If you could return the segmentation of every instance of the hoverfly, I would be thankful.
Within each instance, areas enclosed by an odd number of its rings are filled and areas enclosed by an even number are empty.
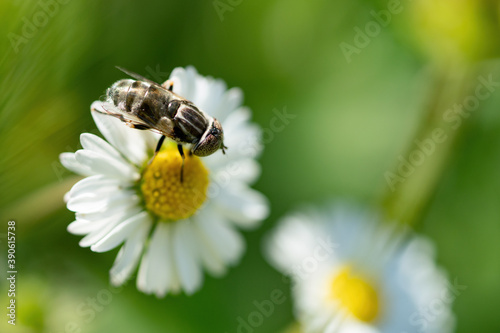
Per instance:
[[[106,101],[101,103],[102,110],[97,109],[93,104],[90,110],[113,116],[121,120],[129,127],[141,130],[151,130],[161,135],[150,163],[158,153],[166,137],[170,138],[177,143],[178,150],[182,158],[180,177],[181,183],[183,179],[184,159],[183,144],[190,145],[190,153],[199,156],[209,156],[221,148],[224,155],[227,148],[223,142],[223,129],[218,120],[206,114],[191,102],[173,92],[173,83],[169,81],[162,85],[133,72],[117,67],[120,70],[136,80],[124,79],[115,82],[106,92]]]

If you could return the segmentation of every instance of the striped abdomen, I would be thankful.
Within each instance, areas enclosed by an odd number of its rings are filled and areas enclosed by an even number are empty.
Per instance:
[[[124,79],[117,82],[110,87],[107,92],[108,98],[120,109],[128,113],[131,113],[155,128],[160,118],[165,116],[171,118],[171,115],[168,114],[169,108],[168,106],[172,99],[173,95],[160,87],[152,85],[146,82],[128,79]]]
[[[137,117],[152,128],[160,130],[166,135],[179,142],[188,143],[197,143],[206,131],[210,123],[206,115],[190,102],[167,90],[159,86],[152,85],[147,82],[128,79],[124,79],[117,82],[110,87],[107,92],[108,100],[121,110]]]

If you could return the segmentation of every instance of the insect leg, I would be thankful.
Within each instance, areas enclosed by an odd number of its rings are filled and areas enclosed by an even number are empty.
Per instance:
[[[155,151],[153,157],[149,160],[148,165],[150,165],[156,156],[158,152],[159,152],[166,137],[165,135],[162,135],[159,140],[155,149]]]
[[[180,176],[180,180],[182,184],[183,181],[183,174],[184,166],[185,156],[183,150],[183,148],[181,144],[177,144],[178,150],[182,158],[182,162]]]
[[[166,81],[166,82],[162,84],[162,87],[170,91],[173,91],[173,81],[169,80]]]
[[[155,153],[155,157],[158,152],[159,152],[166,137],[165,135],[162,135],[158,142],[156,148],[155,147],[155,152],[154,155]]]

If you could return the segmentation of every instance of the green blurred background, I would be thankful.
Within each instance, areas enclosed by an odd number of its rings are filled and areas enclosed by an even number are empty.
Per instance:
[[[344,42],[354,46],[357,32],[376,20],[372,12],[388,11],[393,1],[370,0],[312,1],[259,0],[175,1],[97,1],[67,0],[49,8],[46,23],[40,17],[45,1],[4,0],[0,2],[0,150],[0,236],[4,245],[8,218],[17,220],[18,322],[13,332],[237,332],[238,317],[245,318],[256,309],[253,302],[268,299],[273,289],[281,289],[288,297],[254,332],[277,332],[287,327],[293,320],[288,284],[262,257],[261,240],[281,216],[304,202],[321,203],[334,197],[350,198],[371,204],[382,202],[393,217],[409,223],[436,242],[438,262],[447,269],[450,277],[469,287],[456,300],[457,332],[499,332],[500,280],[500,93],[495,92],[453,131],[439,120],[444,112],[473,92],[479,75],[500,81],[498,0],[403,0],[384,28],[373,30],[368,42],[347,60],[340,46]],[[71,235],[65,229],[75,216],[65,208],[62,197],[76,179],[57,162],[60,152],[78,150],[80,132],[96,132],[89,110],[91,102],[101,97],[110,84],[125,76],[113,67],[119,65],[156,80],[165,79],[174,67],[194,65],[201,74],[223,78],[229,85],[243,88],[246,104],[254,111],[254,121],[266,129],[277,108],[297,116],[268,142],[261,158],[263,174],[255,186],[271,200],[272,214],[257,231],[244,232],[248,249],[240,264],[219,280],[206,276],[203,288],[190,298],[182,295],[160,299],[137,292],[134,279],[113,294],[110,303],[88,312],[87,299],[109,294],[108,273],[117,251],[98,255],[78,246],[79,237]],[[397,157],[415,149],[413,139],[422,139],[435,127],[448,129],[450,138],[396,192],[390,192],[384,174],[397,168]],[[32,32],[24,26],[38,18],[43,25]],[[3,286],[0,297],[2,308],[8,301]],[[5,317],[0,324],[1,332],[8,330]],[[5,268],[0,275],[5,282]]]

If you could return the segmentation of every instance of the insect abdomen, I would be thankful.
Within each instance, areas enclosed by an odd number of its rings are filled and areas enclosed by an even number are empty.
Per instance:
[[[132,84],[136,81],[128,79],[124,79],[116,82],[107,90],[107,94],[108,100],[112,102],[116,106],[122,110],[127,111],[131,111],[125,106],[126,98],[127,94]]]
[[[151,85],[147,82],[126,79],[116,82],[108,91],[108,98],[120,109],[134,115],[153,126],[156,125],[160,118],[167,114],[168,104],[170,101],[170,94],[166,91],[158,87]]]

